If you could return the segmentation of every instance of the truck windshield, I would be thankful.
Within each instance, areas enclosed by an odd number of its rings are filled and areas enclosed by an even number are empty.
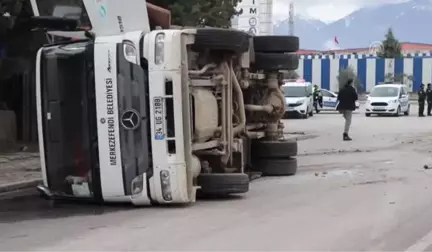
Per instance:
[[[285,97],[306,97],[307,95],[307,88],[304,86],[286,86],[284,87],[283,88],[283,92],[284,90]]]
[[[97,130],[93,50],[93,44],[89,42],[82,42],[55,46],[43,49],[40,60],[41,74],[41,80],[42,114],[47,116],[42,118],[44,126],[44,138],[46,166],[48,182],[54,191],[68,195],[77,195],[76,189],[82,197],[93,197],[96,176],[92,168],[98,167],[98,140]]]
[[[370,96],[371,97],[394,97],[398,95],[399,89],[400,88],[394,87],[376,87],[371,91]]]

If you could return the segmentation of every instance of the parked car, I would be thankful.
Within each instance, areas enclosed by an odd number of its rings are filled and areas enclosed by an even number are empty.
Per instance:
[[[298,80],[294,82],[289,81],[285,83],[282,87],[285,95],[286,106],[286,110],[285,117],[294,116],[299,116],[306,119],[310,116],[313,116],[313,103],[312,88],[312,84],[303,80]]]
[[[319,110],[328,111],[336,110],[338,102],[337,99],[337,94],[329,90],[325,89],[322,89],[320,90],[323,98],[322,107],[319,107]],[[356,101],[356,107],[357,109],[361,106],[360,105],[359,101]]]
[[[405,85],[401,84],[380,84],[382,85],[375,86],[367,97],[365,112],[366,117],[372,114],[381,115],[391,115],[398,116],[402,114],[409,115],[410,110],[410,106],[408,89]]]

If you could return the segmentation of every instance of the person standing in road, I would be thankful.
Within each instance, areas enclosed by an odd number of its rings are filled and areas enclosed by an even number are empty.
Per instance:
[[[418,94],[418,101],[419,107],[418,116],[420,117],[424,117],[424,111],[426,96],[427,96],[425,91],[424,90],[424,84],[421,84],[420,89],[417,94]]]
[[[358,100],[358,96],[357,93],[355,89],[352,85],[353,83],[353,79],[349,79],[347,82],[339,92],[338,97],[337,96],[338,103],[337,110],[341,113],[342,113],[345,120],[345,123],[343,135],[343,140],[346,141],[351,141],[352,139],[349,135],[349,130],[351,125],[352,117],[352,113],[356,108],[356,104],[354,103]]]
[[[427,102],[427,115],[430,116],[432,115],[431,113],[432,111],[432,85],[430,82],[427,86],[426,92]]]

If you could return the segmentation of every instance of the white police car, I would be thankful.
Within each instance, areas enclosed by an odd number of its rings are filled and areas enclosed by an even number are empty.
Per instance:
[[[291,81],[286,81],[282,87],[285,97],[286,106],[286,110],[285,117],[292,115],[297,116],[304,118],[308,118],[309,116],[313,116],[313,101],[312,88],[312,84],[301,79],[297,80]]]
[[[322,96],[323,100],[322,105],[322,107],[318,107],[319,110],[327,111],[331,111],[336,110],[338,104],[338,100],[337,99],[338,95],[335,93],[329,90],[325,89],[320,89]],[[356,108],[358,109],[360,106],[359,102],[357,100],[356,102]]]
[[[365,115],[370,116],[371,114],[382,115],[391,115],[398,116],[402,114],[409,115],[410,107],[408,89],[405,85],[401,84],[381,84],[374,87],[369,94],[366,102]]]

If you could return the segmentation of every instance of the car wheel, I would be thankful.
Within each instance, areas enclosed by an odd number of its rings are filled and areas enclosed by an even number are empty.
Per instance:
[[[309,113],[309,116],[312,117],[314,115],[313,110],[313,109],[312,107]]]
[[[367,117],[370,117],[371,114],[369,113],[365,113],[366,118]]]
[[[405,116],[409,116],[410,112],[410,105],[408,105],[408,107],[406,111],[404,113]]]
[[[399,105],[396,112],[397,113],[393,116],[398,117],[399,117],[401,113],[401,108]]]

